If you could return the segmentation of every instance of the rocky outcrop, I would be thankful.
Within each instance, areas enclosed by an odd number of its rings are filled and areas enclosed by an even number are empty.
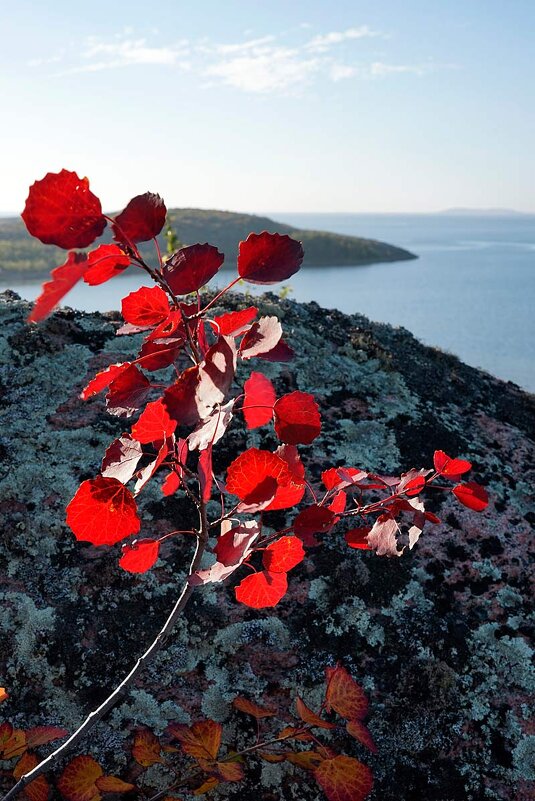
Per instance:
[[[275,610],[258,613],[236,604],[230,587],[206,588],[194,597],[172,643],[130,695],[97,729],[84,748],[118,773],[125,760],[124,737],[134,724],[143,723],[160,732],[169,720],[187,721],[206,716],[223,721],[229,716],[229,703],[237,692],[259,699],[275,695],[282,703],[298,689],[311,699],[327,665],[341,660],[366,689],[371,699],[370,727],[380,750],[371,758],[353,742],[344,742],[344,750],[368,761],[376,777],[372,798],[383,801],[528,800],[535,773],[535,737],[528,717],[534,682],[531,647],[529,549],[534,514],[529,495],[534,482],[533,397],[416,341],[407,331],[267,295],[262,299],[263,313],[277,313],[298,356],[291,364],[265,366],[280,391],[298,388],[315,393],[321,403],[324,425],[321,437],[304,453],[315,476],[327,464],[349,464],[387,472],[430,464],[434,447],[472,460],[475,479],[486,485],[492,499],[486,512],[477,516],[442,495],[434,508],[444,523],[427,529],[413,552],[393,561],[347,549],[341,535],[333,535],[292,573],[289,594]],[[124,424],[105,414],[100,400],[84,404],[77,398],[81,388],[98,368],[130,357],[133,341],[115,337],[119,316],[60,311],[39,327],[25,325],[28,305],[9,292],[0,299],[0,523],[0,684],[11,692],[0,713],[22,727],[49,722],[73,729],[152,639],[173,603],[189,557],[190,543],[174,545],[150,574],[139,577],[118,571],[116,549],[98,549],[75,542],[64,524],[64,508],[81,480],[96,475],[104,449]],[[319,792],[292,767],[267,766],[237,791],[226,785],[222,795],[244,799],[317,799]],[[142,499],[144,534],[188,527],[190,511],[181,497],[164,499],[156,485]],[[215,465],[222,469],[245,443],[245,431],[238,424]],[[248,443],[270,447],[275,442],[269,430],[254,432]],[[225,304],[239,306],[241,296],[233,296]]]

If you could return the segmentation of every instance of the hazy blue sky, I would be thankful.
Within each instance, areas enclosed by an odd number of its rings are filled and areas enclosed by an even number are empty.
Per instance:
[[[504,206],[535,212],[535,0],[270,0],[145,0],[76,2],[56,0],[47,2],[2,3],[0,14],[1,114],[0,211],[20,211],[30,182],[64,166],[86,176],[108,210],[121,207],[132,196],[148,189],[161,193],[169,206],[195,206],[254,211],[428,211],[453,206]]]

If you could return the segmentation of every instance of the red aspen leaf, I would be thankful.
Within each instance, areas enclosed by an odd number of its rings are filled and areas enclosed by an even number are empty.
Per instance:
[[[123,317],[126,322],[136,326],[150,326],[157,325],[168,318],[170,311],[169,302],[166,293],[158,286],[152,287],[142,287],[123,298],[121,312]]]
[[[208,351],[210,347],[209,341],[206,329],[207,327],[207,323],[204,319],[199,319],[196,326],[197,344],[199,350],[202,358],[205,358]]]
[[[195,722],[191,727],[184,724],[173,723],[169,725],[168,731],[173,738],[179,741],[184,752],[196,759],[207,760],[216,760],[221,743],[222,731],[222,725],[211,720]]]
[[[28,801],[48,801],[50,788],[45,776],[39,776],[24,788],[24,794]],[[24,775],[28,773],[36,767],[38,763],[37,757],[33,754],[25,752],[15,766],[12,776],[18,781]]]
[[[235,495],[247,505],[259,505],[266,504],[263,508],[270,510],[289,508],[300,501],[304,493],[304,484],[297,484],[286,462],[279,456],[268,451],[254,448],[250,448],[239,456],[232,462],[227,471],[227,491]]]
[[[216,787],[221,783],[219,779],[213,776],[212,776],[207,779],[196,789],[192,792],[195,796],[200,795],[207,793],[212,790]]]
[[[77,540],[90,542],[94,545],[112,545],[139,531],[140,525],[136,503],[130,491],[118,479],[99,476],[94,479],[83,481],[67,508],[67,524],[73,532]]]
[[[151,389],[150,381],[147,378],[135,365],[131,364],[125,369],[120,371],[110,384],[106,398],[106,406],[109,414],[119,417],[129,417],[141,407],[145,401]]]
[[[286,363],[294,359],[295,353],[291,347],[281,338],[274,348],[267,352],[257,354],[257,357],[268,362],[279,362]]]
[[[161,748],[159,739],[149,729],[141,729],[135,732],[132,750],[132,755],[136,762],[144,767],[149,767],[157,763],[163,763],[164,761],[161,755]]]
[[[11,723],[6,721],[0,724],[0,755],[2,755],[6,744],[12,736],[13,732],[13,727]]]
[[[440,524],[441,520],[434,514],[431,512],[427,512],[426,510],[425,515],[425,519],[429,521],[434,524]]]
[[[107,245],[102,245],[88,254],[87,270],[84,274],[83,279],[86,284],[93,286],[99,285],[120,274],[130,265],[130,258],[119,246],[112,244]]]
[[[163,274],[172,291],[176,294],[181,295],[196,291],[209,282],[219,270],[224,261],[224,255],[214,246],[206,244],[197,244],[182,248],[174,253],[170,258],[165,261],[163,268]]]
[[[305,482],[305,469],[297,449],[294,445],[281,444],[274,453],[285,461],[292,475],[293,481],[297,484],[303,485]]]
[[[37,181],[30,187],[24,210],[21,216],[30,234],[46,244],[53,244],[65,249],[78,248],[85,248],[101,235],[106,225],[100,201],[89,189],[89,182],[87,178],[80,179],[76,173],[63,169],[58,173],[47,173],[43,179]]]
[[[287,590],[287,577],[286,573],[272,573],[266,570],[252,574],[243,579],[235,589],[236,600],[252,608],[258,609],[276,606],[285,594]]]
[[[368,544],[368,540],[367,538],[372,528],[368,526],[363,526],[361,527],[353,528],[346,532],[344,536],[347,544],[352,548],[366,550],[372,550],[372,547]]]
[[[206,503],[210,500],[211,496],[213,479],[212,476],[212,446],[210,445],[202,451],[200,451],[198,463],[198,473],[202,499]]]
[[[173,495],[179,488],[181,484],[181,478],[174,469],[168,475],[164,481],[161,488],[163,495],[167,497]]]
[[[170,337],[152,342],[149,338],[144,342],[139,353],[138,363],[146,370],[153,371],[162,369],[174,363],[178,357],[184,345],[184,340],[179,337]]]
[[[87,268],[87,257],[84,253],[70,252],[64,264],[55,268],[51,272],[51,280],[44,283],[41,294],[36,300],[27,322],[38,322],[44,320],[64,297],[83,276]]]
[[[262,374],[257,372],[252,372],[244,385],[244,398],[242,407],[247,429],[253,429],[259,427],[271,421],[273,414],[273,406],[276,400],[276,394],[273,386],[270,380]]]
[[[315,769],[314,774],[315,778],[327,797],[328,801],[362,801],[370,794],[373,784],[373,777],[369,768],[354,758],[342,755],[322,761]]]
[[[114,776],[102,776],[96,780],[96,786],[101,792],[108,793],[126,793],[135,789],[135,785],[124,781]]]
[[[252,306],[245,309],[226,313],[220,316],[215,317],[213,322],[218,333],[225,336],[237,336],[243,333],[256,316],[259,310],[256,307]]]
[[[166,458],[172,445],[172,438],[162,441],[158,453],[154,459],[137,473],[137,480],[134,489],[134,495],[136,496],[162,465]]]
[[[295,534],[301,537],[311,534],[318,533],[325,533],[333,526],[337,519],[336,514],[326,507],[315,505],[303,509],[296,517],[293,523],[293,527]]]
[[[218,776],[225,781],[230,782],[240,782],[244,777],[244,773],[242,765],[235,761],[227,761],[225,762],[217,762],[215,766]]]
[[[452,491],[462,505],[470,509],[479,512],[483,510],[487,507],[489,498],[485,489],[480,485],[475,482],[471,481],[466,483],[455,486]]]
[[[230,521],[223,521],[221,525],[221,533],[214,548],[218,561],[226,566],[237,566],[243,562],[244,558],[251,553],[253,544],[260,534],[260,527],[255,520],[241,522],[238,526],[231,526]]]
[[[134,573],[143,573],[148,571],[156,562],[158,558],[160,544],[158,540],[148,539],[142,539],[140,540],[135,540],[130,544],[124,544],[122,547],[122,555],[119,561],[120,567],[127,572]]]
[[[406,473],[402,474],[401,479],[396,487],[396,493],[401,494],[402,493],[410,497],[417,495],[424,489],[426,482],[425,477],[430,474],[433,470],[419,469],[421,470],[411,469]]]
[[[58,781],[57,785],[63,797],[68,801],[100,801],[101,795],[96,784],[96,780],[103,776],[103,771],[100,765],[91,757],[87,755],[81,755],[73,758],[65,768]]]
[[[301,542],[297,537],[291,536],[284,536],[267,546],[263,554],[263,565],[266,570],[271,573],[285,573],[292,569],[304,559],[305,553]]]
[[[366,717],[368,709],[368,699],[362,689],[343,666],[337,664],[336,668],[326,667],[326,674],[327,687],[325,699],[327,712],[333,709],[342,717],[349,721],[354,720],[361,720]]]
[[[162,400],[169,414],[178,424],[188,426],[198,423],[200,419],[196,399],[196,392],[199,381],[199,369],[196,365],[184,370],[175,383],[165,391]]]
[[[304,731],[303,732],[301,727],[295,726],[286,726],[279,734],[279,738],[284,739],[294,739],[299,741],[308,742],[313,741],[314,737],[308,732]]]
[[[132,428],[132,436],[139,442],[145,444],[159,442],[171,436],[174,432],[176,428],[176,421],[171,418],[161,399],[148,403],[138,420]]]
[[[0,687],[0,703],[7,699],[9,696],[4,687]]]
[[[0,728],[0,749],[3,759],[9,760],[24,753],[27,749],[26,736],[23,730],[12,727],[10,723],[5,723]]]
[[[197,408],[200,419],[204,419],[216,405],[223,404],[226,400],[228,393],[233,381],[236,369],[237,356],[235,343],[232,338],[224,337],[219,337],[218,341],[210,348],[199,368],[199,381],[196,390],[196,398]]]
[[[378,556],[399,557],[403,554],[404,546],[399,550],[397,541],[398,527],[397,522],[393,518],[383,514],[378,517],[370,531],[367,538],[368,545],[374,550]]]
[[[347,495],[342,489],[336,493],[328,507],[330,511],[334,512],[336,514],[340,514],[345,511],[347,500]]]
[[[368,473],[353,467],[344,467],[334,468],[327,470],[322,473],[322,482],[329,491],[336,488],[340,490],[344,488],[358,483],[362,480],[368,477]],[[381,487],[384,485],[377,485]]]
[[[274,406],[274,420],[275,430],[280,440],[288,444],[310,444],[321,432],[321,419],[317,403],[312,395],[297,390],[278,399]]]
[[[264,353],[269,353],[278,343],[282,335],[282,327],[279,320],[273,316],[263,316],[258,321],[253,323],[242,339],[239,350],[240,356],[244,359],[249,359]]]
[[[113,364],[104,370],[99,372],[87,385],[80,394],[81,400],[86,400],[96,394],[97,394],[109,386],[115,378],[123,372],[130,366],[130,362],[121,363]]]
[[[33,749],[39,746],[44,745],[61,738],[65,737],[69,732],[63,728],[52,726],[37,726],[26,730],[26,743],[28,749]]]
[[[195,430],[188,436],[189,450],[203,450],[210,446],[214,446],[223,436],[233,418],[232,412],[236,399],[232,399],[224,405],[215,409],[208,417],[203,420]]]
[[[302,751],[298,752],[289,752],[286,757],[287,761],[305,770],[313,770],[325,759],[316,751]]]
[[[360,721],[355,720],[353,721],[349,721],[346,726],[348,733],[356,739],[373,753],[377,753],[378,750],[370,732],[366,725]]]
[[[306,705],[304,701],[297,695],[296,704],[297,712],[300,718],[306,723],[310,724],[315,727],[326,729],[332,729],[336,728],[335,724],[329,722],[324,720]]]
[[[107,478],[114,478],[118,480],[123,484],[127,484],[133,477],[137,469],[137,466],[143,454],[143,450],[140,442],[132,438],[130,434],[125,433],[113,441],[107,449],[101,465],[101,475]]]
[[[244,713],[252,716],[258,720],[275,716],[278,713],[276,709],[261,706],[241,696],[237,696],[233,701],[232,704],[236,709]]]
[[[147,192],[131,199],[123,211],[115,218],[115,222],[112,227],[114,239],[129,246],[134,243],[148,241],[158,235],[164,226],[167,211],[163,199],[157,194]]]
[[[472,469],[472,464],[466,460],[450,457],[443,451],[438,450],[434,452],[434,466],[436,471],[440,474],[447,477],[457,477]]]
[[[276,283],[287,279],[297,272],[301,265],[304,255],[302,244],[286,235],[274,233],[263,232],[259,234],[251,233],[246,240],[239,243],[238,262],[238,272],[241,278],[252,283],[267,284]]]
[[[257,750],[256,752],[259,757],[269,763],[280,763],[286,761],[286,752],[272,752],[261,750]]]

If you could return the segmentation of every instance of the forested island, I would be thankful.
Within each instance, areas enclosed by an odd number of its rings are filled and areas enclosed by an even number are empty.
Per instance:
[[[169,209],[168,222],[182,243],[187,244],[206,242],[215,245],[225,254],[228,263],[235,262],[238,242],[246,238],[249,233],[265,231],[287,234],[303,242],[306,266],[326,266],[357,265],[413,259],[415,255],[403,249],[376,240],[313,230],[298,229],[263,216],[214,210],[188,209]],[[64,251],[52,246],[44,248],[40,242],[29,235],[20,218],[0,218],[0,275],[23,275],[27,277],[41,277],[46,275],[50,270],[64,261]],[[141,247],[142,252],[154,253],[149,242]],[[166,247],[163,231],[160,244],[164,252]],[[108,241],[111,233],[107,230],[102,241]]]

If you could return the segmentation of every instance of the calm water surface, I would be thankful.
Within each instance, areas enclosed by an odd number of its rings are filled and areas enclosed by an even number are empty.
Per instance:
[[[271,213],[275,219],[304,228],[313,228],[379,239],[405,248],[419,255],[419,260],[356,267],[304,268],[287,282],[292,289],[291,297],[301,301],[314,300],[326,308],[336,308],[348,313],[359,312],[375,320],[406,327],[424,342],[454,353],[470,365],[482,368],[504,379],[513,381],[531,391],[535,391],[534,343],[535,339],[535,217],[452,217],[443,215],[283,214]],[[119,278],[100,287],[77,286],[66,298],[67,305],[88,311],[120,308],[120,298],[143,283],[136,273]],[[26,298],[34,299],[40,291],[40,283],[14,283],[10,287]]]

